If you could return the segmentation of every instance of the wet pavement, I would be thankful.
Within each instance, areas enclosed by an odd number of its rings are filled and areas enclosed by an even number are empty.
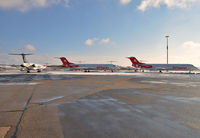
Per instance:
[[[75,138],[79,137],[84,138],[91,138],[95,137],[100,138],[142,137],[158,138],[163,137],[192,137],[196,138],[200,137],[200,74],[172,74],[166,73],[162,74],[158,73],[132,73],[128,74],[124,73],[114,74],[110,73],[106,74],[79,74],[46,73],[42,74],[0,74],[0,136],[24,138],[30,137],[45,138],[43,137],[53,138],[57,137],[62,138]]]

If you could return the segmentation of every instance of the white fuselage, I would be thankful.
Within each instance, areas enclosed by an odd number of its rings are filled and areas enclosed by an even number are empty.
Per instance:
[[[119,68],[119,67],[113,64],[77,64],[77,65],[76,69],[91,70],[118,70]]]
[[[44,66],[39,64],[29,63],[23,63],[21,66],[21,70],[30,71],[31,70],[35,70],[39,72],[40,72],[47,67]]]
[[[154,70],[167,70],[182,71],[189,71],[198,70],[198,68],[197,68],[191,64],[143,64],[145,66],[140,65],[143,66],[139,68],[143,69]],[[149,65],[153,66],[152,67],[148,67],[148,66]],[[145,67],[146,65],[147,67]]]

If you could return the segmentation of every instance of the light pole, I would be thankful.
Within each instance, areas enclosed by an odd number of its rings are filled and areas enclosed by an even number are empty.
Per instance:
[[[169,36],[165,36],[167,40],[167,65],[168,63],[168,40]]]

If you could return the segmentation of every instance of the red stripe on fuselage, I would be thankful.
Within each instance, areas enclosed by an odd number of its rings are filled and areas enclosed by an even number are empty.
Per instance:
[[[187,67],[183,67],[173,66],[173,69],[176,70],[187,70],[188,68]]]
[[[96,69],[109,69],[111,68],[107,67],[97,66]]]
[[[137,68],[152,68],[152,65],[142,64],[139,64],[135,65],[139,67]]]

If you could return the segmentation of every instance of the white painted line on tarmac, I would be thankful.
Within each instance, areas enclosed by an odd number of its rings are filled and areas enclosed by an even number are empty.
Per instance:
[[[42,99],[38,101],[41,103],[45,103],[48,102],[59,99],[63,98],[65,96],[57,96],[55,97],[50,98],[46,99]]]
[[[25,82],[21,83],[0,83],[0,86],[11,86],[24,85],[36,85],[40,83],[37,83],[33,82],[29,83],[23,83]]]

